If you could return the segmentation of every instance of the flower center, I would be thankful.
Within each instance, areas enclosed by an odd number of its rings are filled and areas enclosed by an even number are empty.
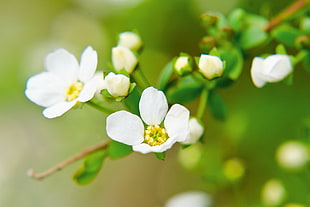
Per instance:
[[[77,81],[73,83],[72,83],[68,88],[65,93],[66,99],[66,101],[71,101],[75,99],[79,96],[80,93],[83,88],[84,84],[82,82],[78,81]]]
[[[149,125],[145,131],[144,142],[145,143],[151,146],[155,146],[160,145],[166,142],[167,139],[169,138],[165,128],[158,125]]]

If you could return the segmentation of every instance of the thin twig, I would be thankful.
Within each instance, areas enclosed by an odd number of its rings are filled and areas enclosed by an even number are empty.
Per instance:
[[[283,21],[291,16],[295,13],[297,12],[309,3],[308,0],[297,0],[294,2],[284,10],[272,19],[270,21],[267,25],[264,30],[267,32],[271,31],[271,30],[277,26]]]
[[[109,141],[107,141],[97,145],[83,150],[79,153],[73,156],[53,167],[43,172],[38,173],[31,169],[28,170],[27,175],[32,178],[39,180],[43,179],[48,176],[58,171],[59,171],[70,164],[81,159],[90,154],[98,150],[104,149],[108,147],[109,143]]]

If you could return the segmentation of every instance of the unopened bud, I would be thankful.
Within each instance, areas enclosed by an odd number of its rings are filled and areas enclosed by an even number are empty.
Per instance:
[[[205,27],[209,27],[214,25],[216,24],[218,20],[218,16],[216,14],[210,13],[205,13],[201,15],[202,22]]]
[[[112,63],[116,71],[118,72],[123,69],[124,69],[130,74],[133,72],[138,62],[138,61],[135,55],[129,48],[122,46],[118,45],[118,46],[112,48]]]
[[[228,26],[223,26],[225,27],[220,28],[218,34],[219,41],[220,40],[227,40],[225,41],[229,40],[227,41],[231,40],[234,36],[235,35],[235,31],[232,27]]]
[[[122,74],[115,74],[112,72],[110,72],[105,78],[105,86],[110,95],[114,97],[127,96],[130,86],[130,82],[129,78]]]
[[[176,72],[180,75],[184,75],[187,74],[192,71],[193,65],[193,60],[188,56],[181,56],[177,58],[174,64],[174,68]]]
[[[118,45],[120,45],[128,48],[133,50],[137,50],[141,48],[142,44],[142,43],[141,39],[139,35],[133,32],[127,31],[128,32],[123,32],[119,34],[119,38]]]
[[[198,65],[199,68],[199,72],[203,74],[203,76],[207,78],[208,80],[212,80],[214,79],[222,76],[224,71],[224,65],[220,58],[218,56],[203,54],[200,57]]]
[[[204,36],[200,42],[200,46],[201,50],[205,53],[209,53],[211,50],[212,49],[216,46],[216,41],[214,37],[209,36],[205,36],[205,38]]]
[[[302,35],[298,36],[295,40],[295,43],[298,48],[303,49],[308,49],[309,51],[310,47],[310,36],[308,35]]]

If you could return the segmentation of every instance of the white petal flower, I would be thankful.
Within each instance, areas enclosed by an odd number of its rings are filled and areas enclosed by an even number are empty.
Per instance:
[[[120,74],[115,74],[112,72],[110,72],[105,78],[105,86],[108,91],[113,97],[126,96],[128,95],[128,93],[130,85],[130,79],[124,75]]]
[[[190,192],[186,192],[178,194],[169,199],[166,203],[164,207],[209,207],[213,204],[212,203],[210,196],[206,193],[201,191],[188,191]]]
[[[123,69],[124,69],[130,74],[133,72],[138,62],[138,61],[135,55],[129,48],[122,46],[118,45],[118,46],[112,48],[112,63],[114,67],[117,72]]]
[[[199,71],[201,73],[209,80],[211,80],[215,78],[220,77],[223,75],[224,69],[224,65],[220,58],[218,56],[203,54],[200,57],[198,65]]]
[[[260,88],[264,86],[267,82],[277,82],[283,80],[287,75],[291,73],[293,68],[289,56],[281,54],[276,54],[274,55],[269,56],[265,59],[264,59],[260,57],[255,57],[253,60],[251,70],[251,74],[252,80],[255,86]]]
[[[118,45],[120,45],[128,48],[133,50],[137,50],[142,46],[142,42],[140,36],[133,32],[127,31],[119,34],[119,38]]]
[[[106,128],[108,136],[112,139],[125,144],[133,146],[133,150],[143,153],[156,152],[163,152],[171,148],[175,142],[181,142],[185,140],[189,133],[189,111],[185,107],[178,104],[173,105],[168,112],[168,105],[167,100],[163,92],[152,87],[148,87],[143,92],[139,104],[139,108],[142,119],[135,115],[128,112],[122,111],[116,112],[107,117]],[[148,126],[144,127],[143,122]]]
[[[204,129],[202,125],[198,122],[197,118],[191,118],[189,121],[189,125],[190,133],[186,140],[181,143],[186,144],[193,144],[197,142],[202,135],[204,131]]]
[[[25,94],[28,98],[30,100],[38,105],[47,108],[43,110],[43,115],[48,118],[54,118],[60,116],[70,109],[79,102],[85,102],[91,99],[94,95],[96,91],[98,82],[100,80],[99,76],[95,76],[95,72],[97,64],[97,53],[89,45],[83,52],[81,56],[81,63],[79,65],[75,57],[64,49],[57,49],[46,56],[45,63],[45,68],[48,70],[35,75],[28,79]]]
[[[264,185],[261,192],[261,198],[263,203],[267,206],[278,206],[283,200],[285,196],[286,192],[286,191],[281,181],[277,179],[269,179]]]

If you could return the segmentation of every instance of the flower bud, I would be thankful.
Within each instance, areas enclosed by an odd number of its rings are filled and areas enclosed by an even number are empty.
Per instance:
[[[193,144],[197,142],[202,135],[204,131],[204,129],[202,125],[201,125],[197,119],[198,118],[191,118],[189,121],[189,127],[190,131],[189,135],[186,139],[186,140],[181,143],[184,144]]]
[[[124,69],[130,74],[132,73],[136,66],[138,62],[138,61],[135,55],[131,50],[126,47],[118,45],[118,46],[112,48],[112,63],[114,67],[117,72],[123,69]]]
[[[295,43],[298,48],[303,49],[308,49],[309,51],[310,47],[310,36],[308,35],[302,35],[298,36],[295,40]]]
[[[141,39],[139,35],[133,32],[127,31],[128,32],[123,32],[119,34],[119,38],[118,45],[122,45],[120,46],[126,47],[133,50],[137,50],[141,48],[142,44],[142,43]]]
[[[201,39],[203,40],[201,40],[199,45],[202,51],[206,53],[209,53],[211,50],[212,49],[216,46],[216,41],[214,37],[208,36],[206,36]]]
[[[223,26],[225,27],[220,28],[218,32],[218,36],[220,40],[224,40],[228,41],[232,39],[234,37],[235,33],[234,29],[232,27],[228,26]]]
[[[290,141],[283,144],[277,149],[276,158],[277,161],[280,166],[287,169],[298,169],[304,166],[309,159],[309,154],[308,150],[305,145],[299,142],[295,141]]]
[[[292,69],[292,64],[290,59],[288,55],[278,54],[273,55],[269,56],[265,59],[260,57],[255,57],[253,60],[251,68],[251,74],[252,80],[255,86],[260,88],[264,86],[267,82],[277,82],[283,80],[287,75],[291,73]]]
[[[224,71],[224,67],[223,63],[219,57],[212,55],[201,54],[198,65],[199,69],[199,72],[203,74],[208,80],[211,80],[222,76]]]
[[[205,27],[208,27],[213,26],[217,23],[219,18],[218,17],[216,14],[209,13],[205,13],[201,15],[202,22]]]
[[[127,96],[130,86],[130,82],[129,78],[122,74],[115,74],[112,72],[110,72],[105,78],[105,86],[108,92],[114,97]]]
[[[180,75],[184,75],[192,71],[193,65],[193,60],[188,56],[181,56],[177,58],[174,64],[174,68],[176,72]]]
[[[276,206],[280,204],[283,200],[285,196],[285,190],[282,184],[282,182],[276,179],[272,179],[267,182],[264,185],[262,189],[261,196],[262,202],[267,206]]]

